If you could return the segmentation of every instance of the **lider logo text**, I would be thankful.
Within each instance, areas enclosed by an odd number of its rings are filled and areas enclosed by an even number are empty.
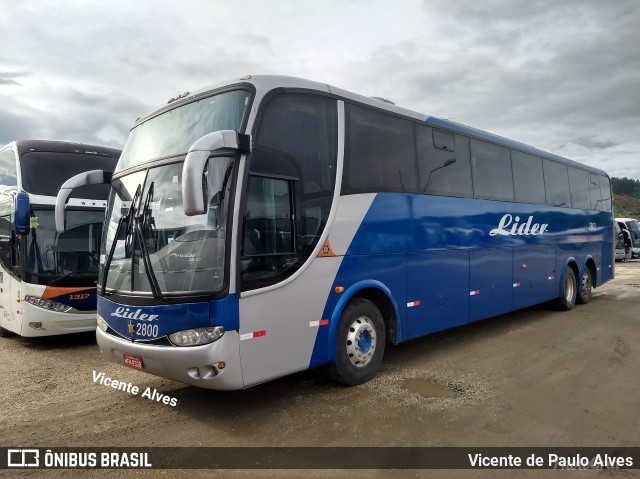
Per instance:
[[[526,222],[520,223],[520,217],[518,216],[513,217],[511,214],[505,214],[501,219],[497,228],[490,230],[490,236],[494,236],[498,235],[505,236],[518,236],[543,235],[547,230],[548,224],[544,223],[542,224],[533,222],[533,216],[529,216]]]

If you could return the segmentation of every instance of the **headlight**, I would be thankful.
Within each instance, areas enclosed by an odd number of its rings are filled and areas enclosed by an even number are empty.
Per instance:
[[[97,315],[97,325],[100,330],[104,332],[106,332],[108,328],[109,327],[107,323],[101,316]]]
[[[198,328],[185,330],[173,333],[169,335],[169,339],[175,346],[193,346],[207,344],[216,341],[222,337],[225,331],[223,327],[219,326],[214,327]]]
[[[26,295],[24,300],[31,304],[44,309],[59,312],[66,312],[72,309],[70,306],[50,300],[35,296]]]

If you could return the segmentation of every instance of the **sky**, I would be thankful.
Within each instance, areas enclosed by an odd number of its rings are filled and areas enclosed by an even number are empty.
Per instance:
[[[613,176],[640,179],[640,2],[636,0],[395,0],[312,1],[298,0],[111,0],[107,2],[70,1],[0,0],[0,146],[16,139],[51,139],[122,148],[135,119],[155,109],[177,94],[248,74],[285,74],[319,81],[364,95],[392,99],[397,105],[501,135],[603,169]]]

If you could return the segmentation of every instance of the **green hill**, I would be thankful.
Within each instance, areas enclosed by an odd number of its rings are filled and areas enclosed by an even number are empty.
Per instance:
[[[627,217],[640,219],[640,181],[627,178],[619,178],[611,177],[611,183],[614,197],[613,202],[614,212],[616,217]]]
[[[614,193],[613,205],[615,217],[640,218],[640,199],[625,195],[619,195]]]

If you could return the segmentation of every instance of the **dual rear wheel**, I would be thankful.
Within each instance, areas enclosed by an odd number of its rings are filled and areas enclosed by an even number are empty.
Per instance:
[[[581,287],[579,291],[575,272],[571,267],[567,267],[563,279],[562,294],[555,302],[557,309],[564,311],[572,309],[575,304],[586,304],[591,300],[593,288],[593,278],[591,268],[585,265],[581,279]]]

